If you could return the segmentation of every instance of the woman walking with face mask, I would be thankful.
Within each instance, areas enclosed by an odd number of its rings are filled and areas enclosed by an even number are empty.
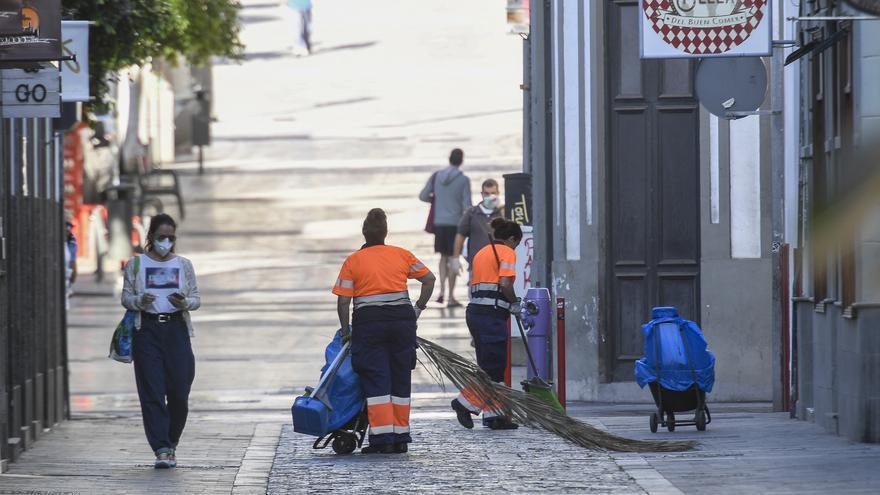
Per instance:
[[[186,422],[188,411],[188,399],[195,372],[195,362],[191,344],[192,328],[189,312],[200,308],[200,297],[192,262],[174,253],[177,225],[169,215],[161,214],[152,218],[148,232],[144,254],[133,257],[125,267],[122,306],[138,312],[132,346],[134,370],[147,439],[156,457],[155,468],[171,468],[177,465],[175,452]]]

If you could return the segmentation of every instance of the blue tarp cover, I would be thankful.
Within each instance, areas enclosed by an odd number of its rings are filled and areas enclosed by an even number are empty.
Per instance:
[[[711,392],[714,384],[714,355],[709,351],[707,343],[699,326],[693,322],[680,317],[674,308],[654,308],[651,317],[655,318],[641,327],[645,338],[645,356],[635,363],[635,378],[641,388],[659,379],[659,384],[666,389],[677,391],[684,391],[691,387],[695,381],[702,390],[707,393]]]
[[[332,431],[340,428],[359,413],[363,409],[365,398],[358,375],[353,371],[350,355],[341,364],[337,373],[328,389],[327,396],[333,407],[329,417],[328,426],[328,431]],[[326,363],[322,369],[322,376],[342,349],[341,332],[337,332],[334,338],[327,347],[325,351],[325,357]]]

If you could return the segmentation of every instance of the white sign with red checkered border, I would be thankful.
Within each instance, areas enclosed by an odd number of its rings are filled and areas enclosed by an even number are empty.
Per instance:
[[[771,9],[770,0],[640,0],[641,58],[692,58],[738,56],[770,56],[772,49]]]

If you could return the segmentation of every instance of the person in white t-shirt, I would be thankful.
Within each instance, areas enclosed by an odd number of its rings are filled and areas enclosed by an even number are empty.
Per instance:
[[[136,264],[133,257],[126,266],[122,298],[123,307],[138,312],[132,346],[133,361],[144,426],[148,441],[156,457],[155,468],[168,468],[177,466],[176,449],[187,420],[189,395],[195,374],[195,361],[191,344],[192,327],[189,312],[200,308],[200,298],[194,270],[189,260],[174,253],[177,225],[169,215],[161,214],[152,218],[147,235],[145,249]]]

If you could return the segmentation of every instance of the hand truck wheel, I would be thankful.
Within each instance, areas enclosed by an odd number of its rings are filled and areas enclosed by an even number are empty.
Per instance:
[[[697,411],[695,420],[697,431],[706,431],[707,418],[704,410],[701,409]]]
[[[332,443],[332,448],[335,453],[340,454],[351,454],[356,448],[358,443],[357,438],[353,433],[342,432],[337,434]]]

